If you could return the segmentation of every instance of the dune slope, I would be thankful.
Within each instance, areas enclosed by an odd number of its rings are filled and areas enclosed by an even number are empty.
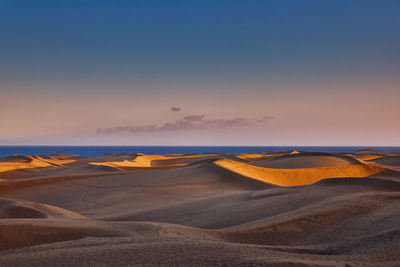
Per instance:
[[[221,167],[241,175],[268,183],[281,186],[293,186],[311,184],[323,179],[330,178],[353,177],[366,177],[383,171],[385,169],[376,166],[365,164],[361,164],[345,166],[326,167],[314,168],[291,169],[287,169],[265,168],[227,159],[222,159],[215,161],[215,164]]]

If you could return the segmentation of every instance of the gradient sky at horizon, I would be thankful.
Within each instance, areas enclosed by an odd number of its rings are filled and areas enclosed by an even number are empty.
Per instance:
[[[0,145],[387,145],[391,146],[400,145],[398,116],[400,112],[400,2],[395,0],[341,0],[331,1],[309,0],[250,0],[246,1],[234,0],[172,0],[168,1],[144,0],[121,1],[88,0],[54,1],[0,0]]]

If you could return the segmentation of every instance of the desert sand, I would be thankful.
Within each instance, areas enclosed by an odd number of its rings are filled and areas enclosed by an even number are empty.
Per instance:
[[[16,155],[0,159],[0,266],[127,266],[131,265],[220,266],[400,266],[400,155],[371,151],[336,154],[289,151],[285,153],[268,152],[257,154],[226,155],[222,154],[161,155],[125,154],[109,154],[96,157],[83,157],[72,155],[41,155],[28,157]]]

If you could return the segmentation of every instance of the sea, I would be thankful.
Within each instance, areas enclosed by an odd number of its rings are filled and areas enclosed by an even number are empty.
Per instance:
[[[18,154],[26,156],[41,155],[64,154],[72,154],[82,156],[97,156],[105,154],[135,153],[152,154],[170,154],[177,153],[181,154],[200,153],[221,153],[228,154],[251,153],[258,153],[270,151],[282,152],[295,150],[300,151],[337,153],[342,152],[351,153],[359,150],[370,149],[387,153],[400,152],[400,146],[313,146],[0,146],[0,157],[5,157]]]

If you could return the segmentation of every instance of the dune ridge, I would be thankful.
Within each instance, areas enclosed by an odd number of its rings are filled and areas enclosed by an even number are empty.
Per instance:
[[[0,172],[4,172],[9,171],[21,169],[31,168],[35,168],[54,167],[61,166],[72,163],[77,161],[74,159],[70,159],[64,155],[56,155],[44,157],[36,156],[21,156],[18,155],[3,159],[0,163]]]
[[[4,199],[0,199],[0,219],[25,218],[63,218],[84,219],[88,219],[88,218],[75,212],[49,205],[30,202],[28,201],[16,200]]]
[[[281,169],[291,169],[308,168],[329,167],[344,166],[365,163],[365,162],[350,156],[334,154],[302,152],[298,152],[294,154],[292,153],[283,155],[279,155],[271,157],[266,159],[250,162],[251,165],[268,168]]]
[[[92,165],[105,166],[112,167],[124,170],[128,170],[144,168],[168,168],[175,167],[184,166],[188,164],[188,160],[207,157],[215,155],[216,154],[201,154],[199,155],[183,155],[179,156],[171,155],[138,155],[135,159],[131,160],[127,160],[110,162],[91,162],[88,164]]]
[[[310,168],[296,169],[281,169],[265,168],[227,159],[222,159],[215,161],[215,164],[221,167],[241,175],[268,183],[281,186],[294,186],[311,184],[323,179],[330,178],[360,177],[360,178],[369,176],[383,171],[385,169],[376,166],[365,164],[331,167]]]

